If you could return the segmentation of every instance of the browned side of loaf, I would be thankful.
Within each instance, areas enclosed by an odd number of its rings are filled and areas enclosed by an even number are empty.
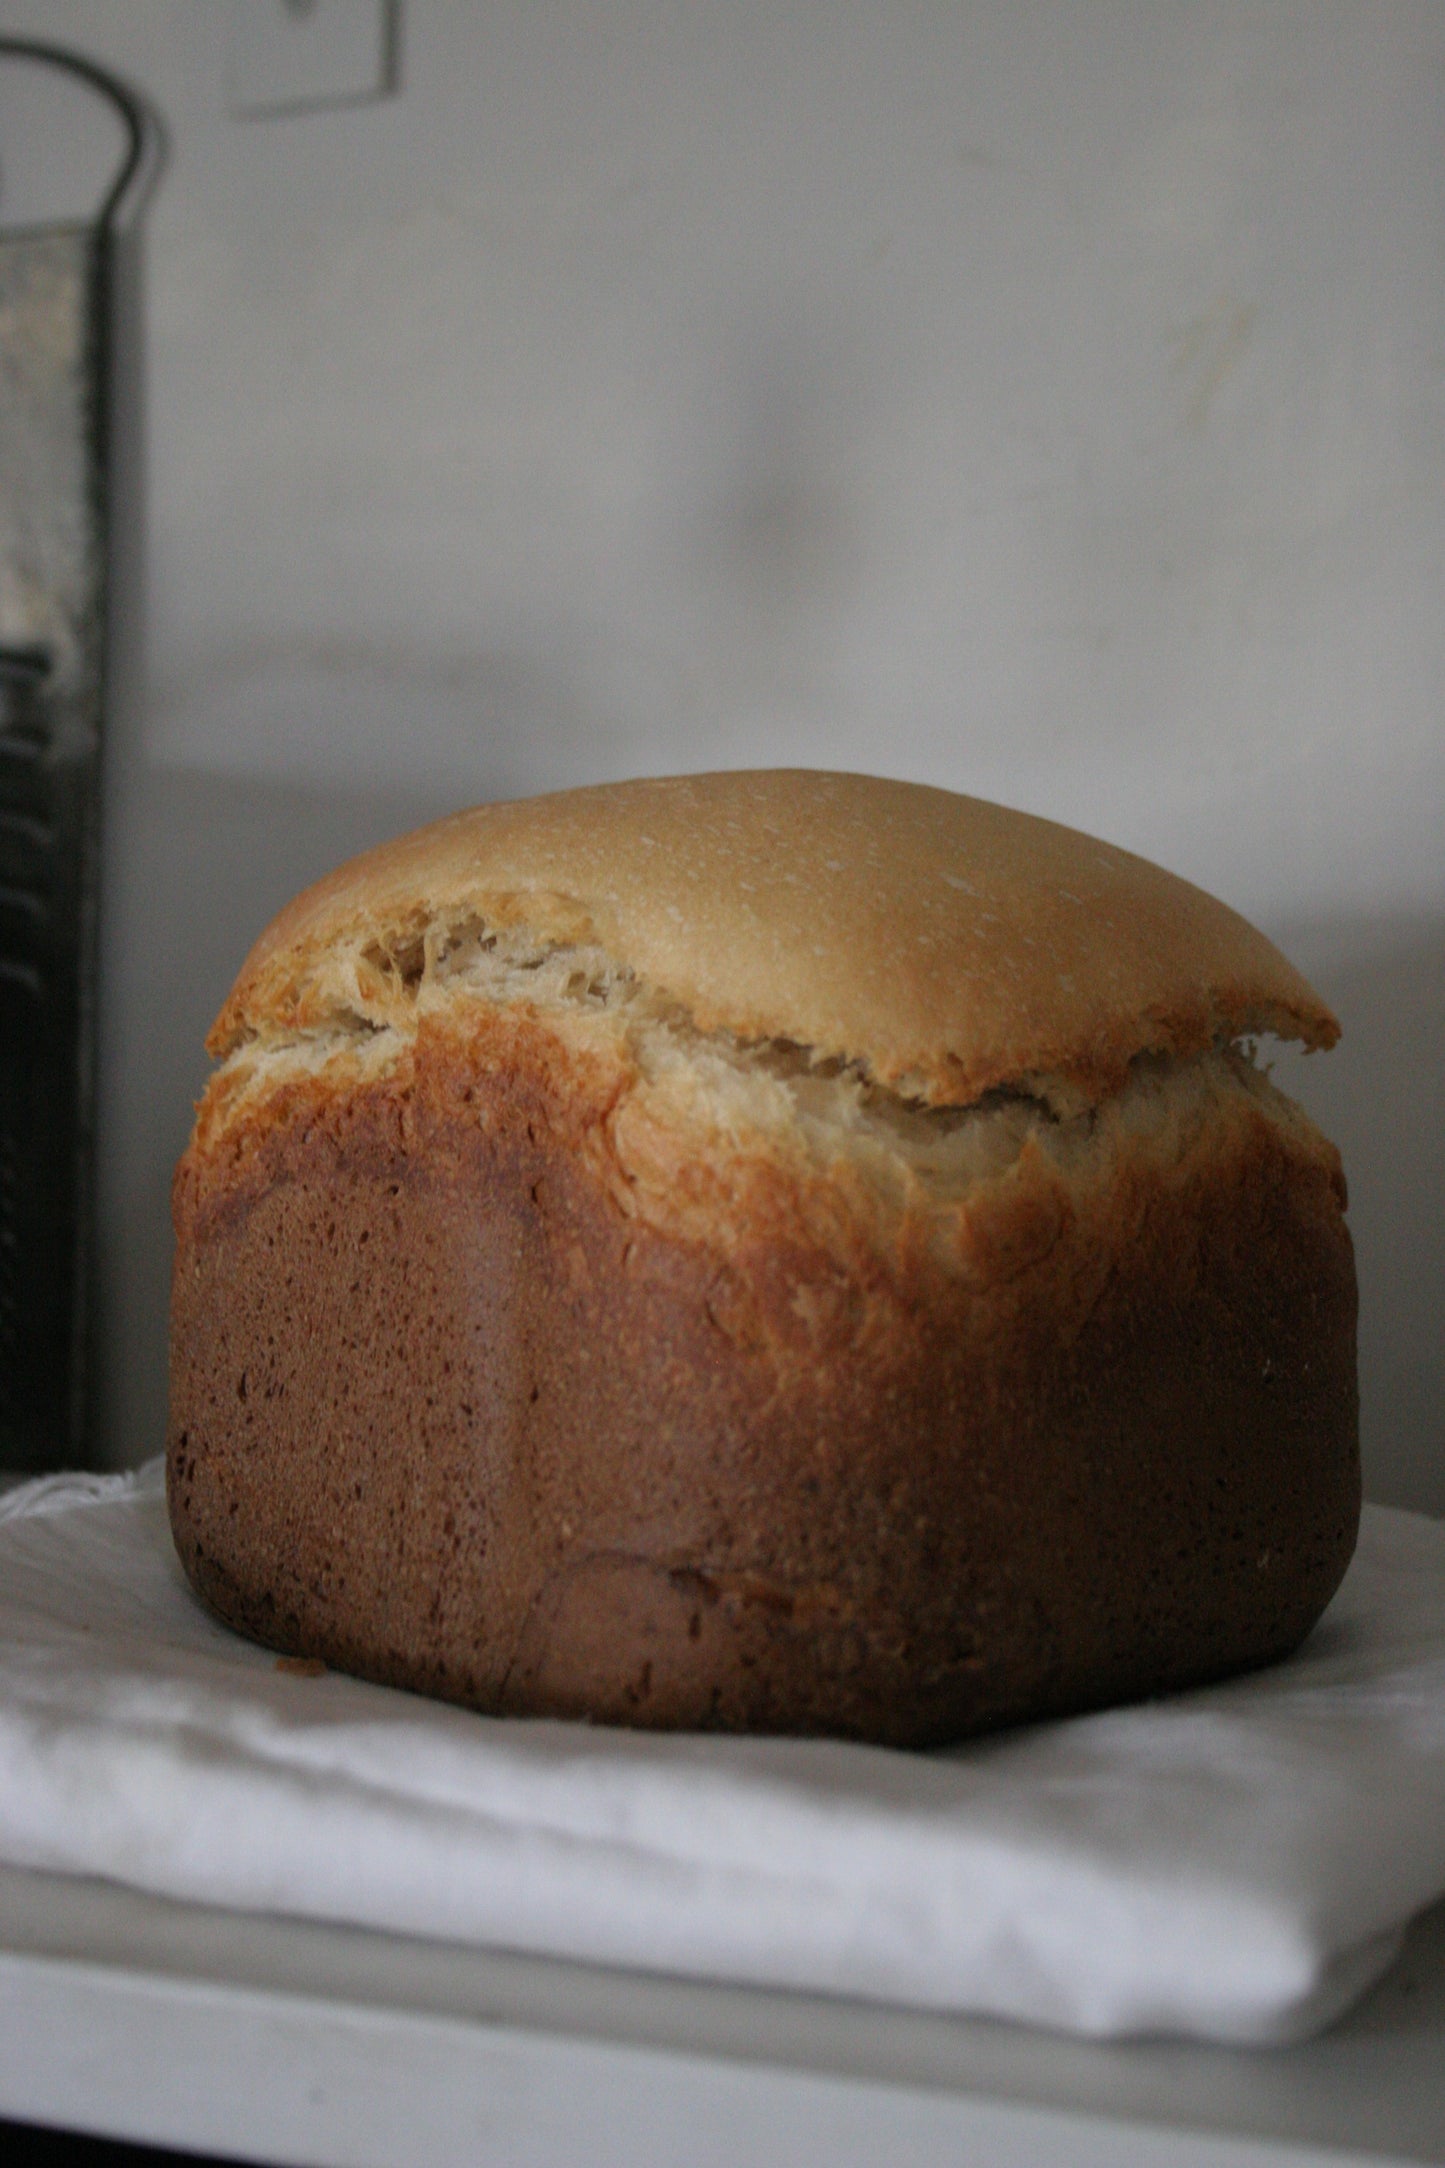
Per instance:
[[[1353,1268],[1336,1163],[1249,1106],[1181,1164],[1073,1191],[1043,1165],[1022,1169],[970,1275],[948,1277],[928,1256],[848,1259],[810,1238],[785,1176],[755,1169],[738,1223],[714,1244],[657,1230],[622,1212],[591,1161],[606,1080],[561,1067],[479,1076],[464,1050],[423,1034],[414,1064],[342,1101],[313,1079],[211,1157],[194,1145],[177,1176],[169,1491],[176,1540],[191,1581],[223,1618],[271,1647],[492,1711],[592,1716],[648,1725],[826,1732],[906,1745],[947,1741],[991,1725],[1173,1689],[1283,1655],[1308,1631],[1345,1571],[1358,1518]]]

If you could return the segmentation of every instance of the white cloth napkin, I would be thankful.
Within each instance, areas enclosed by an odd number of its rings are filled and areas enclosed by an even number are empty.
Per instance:
[[[170,1896],[670,1972],[1016,2018],[1098,2037],[1169,2032],[1258,2045],[1299,2038],[1325,2025],[1387,1968],[1409,1918],[1445,1891],[1445,1523],[1371,1507],[1347,1581],[1304,1650],[1269,1673],[1151,1705],[1037,1727],[949,1752],[918,1755],[825,1742],[645,1735],[555,1722],[492,1720],[333,1674],[301,1677],[216,1623],[189,1593],[169,1543],[159,1462],[129,1478],[47,1478],[0,1499],[0,1858],[29,1867],[103,1876]]]

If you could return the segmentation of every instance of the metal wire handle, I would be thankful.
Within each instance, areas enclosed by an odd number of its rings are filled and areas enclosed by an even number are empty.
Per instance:
[[[121,205],[135,183],[135,198],[127,208],[127,216],[132,215],[153,182],[163,147],[159,125],[151,109],[119,79],[86,57],[42,41],[0,35],[0,60],[17,60],[51,67],[82,81],[108,101],[120,117],[126,132],[126,147],[116,175],[95,216],[95,225],[109,229],[121,223]]]

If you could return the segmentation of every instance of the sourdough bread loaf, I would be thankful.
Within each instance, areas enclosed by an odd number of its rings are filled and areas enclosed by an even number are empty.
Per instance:
[[[1336,1021],[1276,948],[1225,906],[1136,857],[1053,824],[938,790],[855,776],[772,770],[620,784],[464,812],[342,867],[287,908],[250,953],[209,1041],[216,1066],[176,1181],[169,1496],[177,1547],[195,1588],[226,1620],[276,1649],[492,1711],[938,1743],[990,1726],[1160,1692],[1272,1660],[1303,1638],[1345,1571],[1359,1518],[1353,1270],[1339,1157],[1253,1058],[1261,1034],[1329,1046]]]

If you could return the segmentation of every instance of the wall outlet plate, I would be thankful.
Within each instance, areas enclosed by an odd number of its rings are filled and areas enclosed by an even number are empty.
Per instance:
[[[234,118],[255,118],[371,102],[391,94],[396,87],[400,0],[229,0],[226,107]]]

